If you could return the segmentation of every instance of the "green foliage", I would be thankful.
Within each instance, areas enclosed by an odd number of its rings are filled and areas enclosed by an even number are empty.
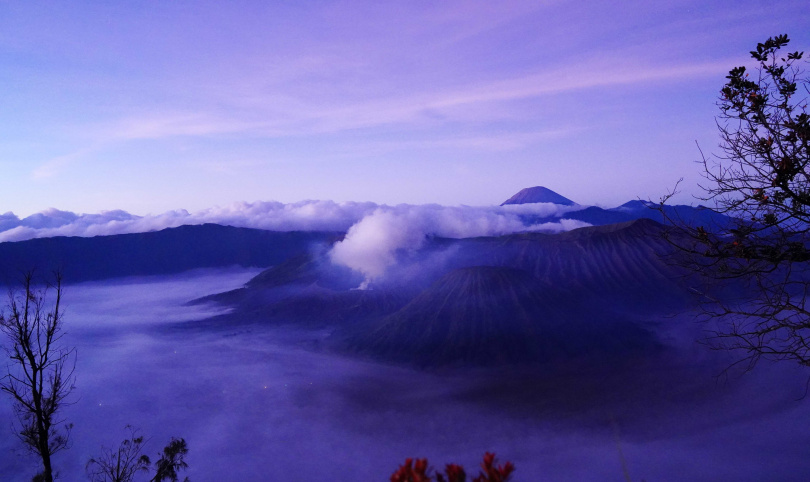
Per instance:
[[[720,92],[717,124],[721,140],[720,153],[710,158],[703,157],[704,195],[700,199],[734,220],[730,225],[693,227],[671,219],[675,229],[669,239],[684,255],[681,264],[713,280],[740,280],[751,289],[752,297],[730,303],[704,293],[709,307],[704,313],[719,323],[708,343],[715,348],[740,351],[751,368],[762,357],[810,365],[810,309],[805,302],[805,294],[810,292],[810,278],[801,274],[807,270],[810,259],[810,116],[807,109],[810,84],[803,69],[803,52],[781,53],[790,41],[787,35],[778,35],[758,44],[751,54],[758,66],[751,71],[742,66],[731,69]]]

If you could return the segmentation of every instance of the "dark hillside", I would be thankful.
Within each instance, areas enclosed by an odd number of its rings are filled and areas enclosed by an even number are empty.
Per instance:
[[[512,268],[486,266],[462,268],[450,272],[400,310],[382,320],[373,328],[349,338],[346,346],[348,350],[381,359],[425,366],[459,365],[489,365],[534,363],[569,358],[592,358],[654,350],[658,344],[649,332],[629,322],[618,320],[606,313],[576,305],[575,299],[563,290],[541,282],[526,271]]]
[[[204,298],[233,307],[233,313],[217,318],[223,328],[243,323],[288,324],[331,329],[334,349],[386,361],[423,366],[472,365],[536,363],[570,357],[583,358],[632,357],[656,351],[662,346],[643,324],[645,319],[687,307],[692,302],[684,276],[662,258],[671,248],[661,237],[662,225],[649,220],[638,220],[627,223],[581,229],[559,234],[527,233],[495,237],[457,239],[432,238],[419,253],[409,258],[408,270],[418,269],[421,258],[430,277],[414,282],[396,284],[397,277],[374,281],[369,290],[354,290],[361,278],[331,264],[325,254],[297,257],[261,272],[242,289]],[[430,262],[437,253],[446,253],[441,265]]]
[[[56,269],[62,270],[66,283],[129,276],[170,274],[198,268],[224,267],[233,265],[263,267],[282,262],[292,256],[308,252],[314,245],[331,244],[343,235],[336,233],[312,232],[276,232],[211,224],[182,226],[153,232],[92,237],[58,237],[34,239],[25,241],[0,243],[0,284],[15,283],[22,272],[34,269],[40,273],[49,273]]]
[[[682,304],[689,299],[684,273],[667,263],[666,256],[672,249],[661,236],[662,225],[646,218],[625,223],[577,229],[559,234],[523,233],[498,237],[473,238],[457,241],[457,251],[452,263],[453,267],[480,265],[503,266],[526,270],[539,280],[556,287],[565,288],[582,302],[606,302],[633,305],[634,312],[640,307],[659,309]]]

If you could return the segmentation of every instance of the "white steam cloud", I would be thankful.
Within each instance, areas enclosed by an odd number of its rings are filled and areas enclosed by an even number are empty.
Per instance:
[[[335,244],[330,254],[332,262],[349,267],[366,275],[366,282],[362,287],[367,286],[370,280],[382,276],[389,266],[396,265],[398,253],[414,251],[420,248],[428,236],[459,238],[500,235],[525,231],[550,231],[555,232],[573,229],[590,225],[581,221],[565,219],[526,226],[520,215],[532,215],[545,218],[553,217],[558,218],[566,212],[582,208],[564,206],[548,203],[532,204],[483,207],[451,207],[436,205],[417,205],[381,206],[350,228],[344,240]]]

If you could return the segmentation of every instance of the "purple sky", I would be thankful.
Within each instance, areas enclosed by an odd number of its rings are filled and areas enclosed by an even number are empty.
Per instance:
[[[257,2],[5,2],[0,5],[0,210],[24,216],[51,207],[78,212],[123,209],[139,215],[183,208],[193,211],[237,201],[323,199],[388,203],[497,204],[526,186],[544,185],[582,204],[613,206],[638,197],[659,198],[683,176],[685,193],[677,201],[689,203],[698,175],[696,140],[709,153],[717,144],[714,122],[716,96],[730,67],[747,62],[747,52],[769,36],[788,32],[796,49],[810,50],[810,12],[805,1],[749,1],[592,2],[560,1]]]

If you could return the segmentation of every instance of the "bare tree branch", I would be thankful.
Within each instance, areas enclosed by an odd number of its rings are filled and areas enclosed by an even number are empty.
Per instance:
[[[0,390],[9,394],[14,402],[17,435],[29,450],[42,458],[43,470],[40,476],[45,482],[52,482],[54,475],[51,459],[52,455],[68,447],[71,424],[67,424],[58,416],[74,387],[75,349],[61,345],[62,329],[62,316],[61,303],[63,291],[61,275],[57,272],[54,284],[41,288],[34,285],[33,273],[29,272],[23,277],[22,290],[9,292],[7,308],[0,314],[0,331],[6,339],[5,349],[9,359],[6,375],[0,379]],[[49,305],[46,301],[51,288],[54,293],[53,303]]]
[[[780,53],[789,42],[787,35],[780,35],[760,44],[750,53],[759,65],[753,74],[738,66],[730,71],[717,104],[721,112],[716,121],[721,142],[719,154],[707,158],[700,149],[704,194],[697,198],[711,206],[714,211],[728,216],[729,223],[710,226],[696,226],[669,217],[663,205],[675,192],[662,198],[659,209],[672,226],[664,235],[675,249],[673,262],[702,277],[712,288],[695,289],[704,301],[702,318],[716,322],[717,327],[706,341],[713,348],[738,352],[750,370],[762,358],[791,361],[810,366],[810,312],[806,303],[810,286],[810,117],[807,112],[808,99],[797,87],[802,84],[805,93],[810,93],[810,83],[800,67],[803,52]],[[712,291],[726,291],[722,296],[712,295]]]

